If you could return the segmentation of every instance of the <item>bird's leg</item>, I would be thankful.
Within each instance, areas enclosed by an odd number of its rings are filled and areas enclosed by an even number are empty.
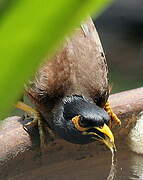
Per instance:
[[[34,126],[38,125],[39,132],[40,138],[40,145],[41,149],[43,149],[45,145],[45,134],[43,122],[41,116],[39,112],[33,108],[20,101],[16,104],[16,106],[17,108],[22,110],[28,114],[29,116],[33,118],[33,120],[32,121],[27,123],[28,124],[25,124],[26,127],[30,126]]]
[[[121,125],[121,121],[120,120],[117,116],[113,111],[111,107],[110,108],[110,104],[109,101],[107,101],[104,107],[105,111],[107,112],[111,119],[111,120],[116,121],[114,122],[118,124]]]

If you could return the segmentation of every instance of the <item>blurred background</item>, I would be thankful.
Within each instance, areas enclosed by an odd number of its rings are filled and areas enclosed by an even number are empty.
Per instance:
[[[112,89],[112,93],[119,92],[119,91],[131,89],[143,86],[143,0],[115,0],[111,5],[111,6],[106,9],[94,22],[98,31],[106,56],[109,68],[109,74],[110,82],[113,87]]]

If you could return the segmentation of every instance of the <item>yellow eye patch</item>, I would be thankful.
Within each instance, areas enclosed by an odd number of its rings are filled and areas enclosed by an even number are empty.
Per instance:
[[[79,122],[80,118],[80,115],[74,117],[73,116],[72,121],[76,129],[80,131],[85,131],[89,129],[90,128],[85,128],[80,126]]]

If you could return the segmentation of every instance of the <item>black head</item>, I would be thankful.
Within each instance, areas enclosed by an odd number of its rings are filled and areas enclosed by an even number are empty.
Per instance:
[[[58,107],[54,115],[54,128],[57,133],[64,139],[70,142],[78,144],[84,144],[92,142],[96,140],[102,141],[106,144],[104,141],[107,139],[111,141],[114,141],[114,137],[113,137],[112,133],[107,125],[108,125],[110,119],[108,114],[107,113],[104,109],[99,107],[94,103],[88,100],[81,96],[76,95],[72,95],[63,99],[61,104]]]

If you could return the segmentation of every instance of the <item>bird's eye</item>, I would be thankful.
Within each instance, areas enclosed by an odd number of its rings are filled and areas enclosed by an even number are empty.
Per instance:
[[[83,117],[81,115],[80,118],[78,122],[81,127],[85,127],[85,122]]]
[[[84,121],[81,117],[80,115],[79,115],[74,117],[73,116],[72,121],[76,129],[78,129],[80,131],[85,131],[88,129],[83,126],[82,125]]]

